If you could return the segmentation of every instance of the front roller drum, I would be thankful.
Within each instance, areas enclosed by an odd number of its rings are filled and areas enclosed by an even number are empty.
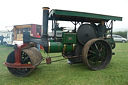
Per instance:
[[[7,67],[8,69],[13,75],[18,76],[26,76],[34,70],[37,65],[39,65],[42,60],[42,56],[40,52],[39,52],[37,48],[33,47],[25,49],[24,48],[21,52],[21,64],[33,64],[31,65],[35,67],[34,68],[30,68],[22,67],[24,68],[12,67]],[[7,63],[9,63],[14,64],[15,62],[15,52],[14,51],[10,53],[7,58]]]
[[[106,68],[106,67],[109,63],[111,59],[112,55],[112,50],[110,44],[106,41],[102,39],[93,39],[89,41],[84,45],[82,53],[83,58],[83,62],[92,70],[100,70]]]

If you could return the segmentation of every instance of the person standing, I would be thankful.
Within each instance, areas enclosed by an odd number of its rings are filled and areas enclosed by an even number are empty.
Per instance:
[[[99,27],[98,32],[98,37],[105,37],[107,35],[105,34],[107,30],[105,23],[105,21],[101,21],[101,23],[97,26]]]
[[[0,35],[1,45],[3,45],[3,40],[4,38],[3,34],[1,37]]]
[[[38,32],[36,35],[37,38],[41,38],[41,37]],[[40,49],[40,44],[37,44],[37,47],[39,51]]]

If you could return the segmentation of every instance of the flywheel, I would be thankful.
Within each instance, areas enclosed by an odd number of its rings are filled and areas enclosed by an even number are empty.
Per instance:
[[[79,43],[83,45],[90,40],[96,38],[96,32],[94,27],[90,24],[82,24],[78,29],[77,36],[79,42],[81,42]]]

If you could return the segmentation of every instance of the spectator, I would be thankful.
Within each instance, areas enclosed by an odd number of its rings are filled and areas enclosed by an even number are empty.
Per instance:
[[[37,38],[41,38],[41,37],[38,32],[36,36]],[[37,44],[37,47],[39,51],[40,49],[40,44]]]
[[[3,45],[3,40],[4,38],[3,34],[1,37],[0,35],[1,45]]]

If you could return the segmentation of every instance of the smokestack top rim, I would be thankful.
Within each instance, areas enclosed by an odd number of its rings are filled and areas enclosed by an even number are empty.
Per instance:
[[[42,7],[43,10],[49,10],[51,8],[47,7]]]

